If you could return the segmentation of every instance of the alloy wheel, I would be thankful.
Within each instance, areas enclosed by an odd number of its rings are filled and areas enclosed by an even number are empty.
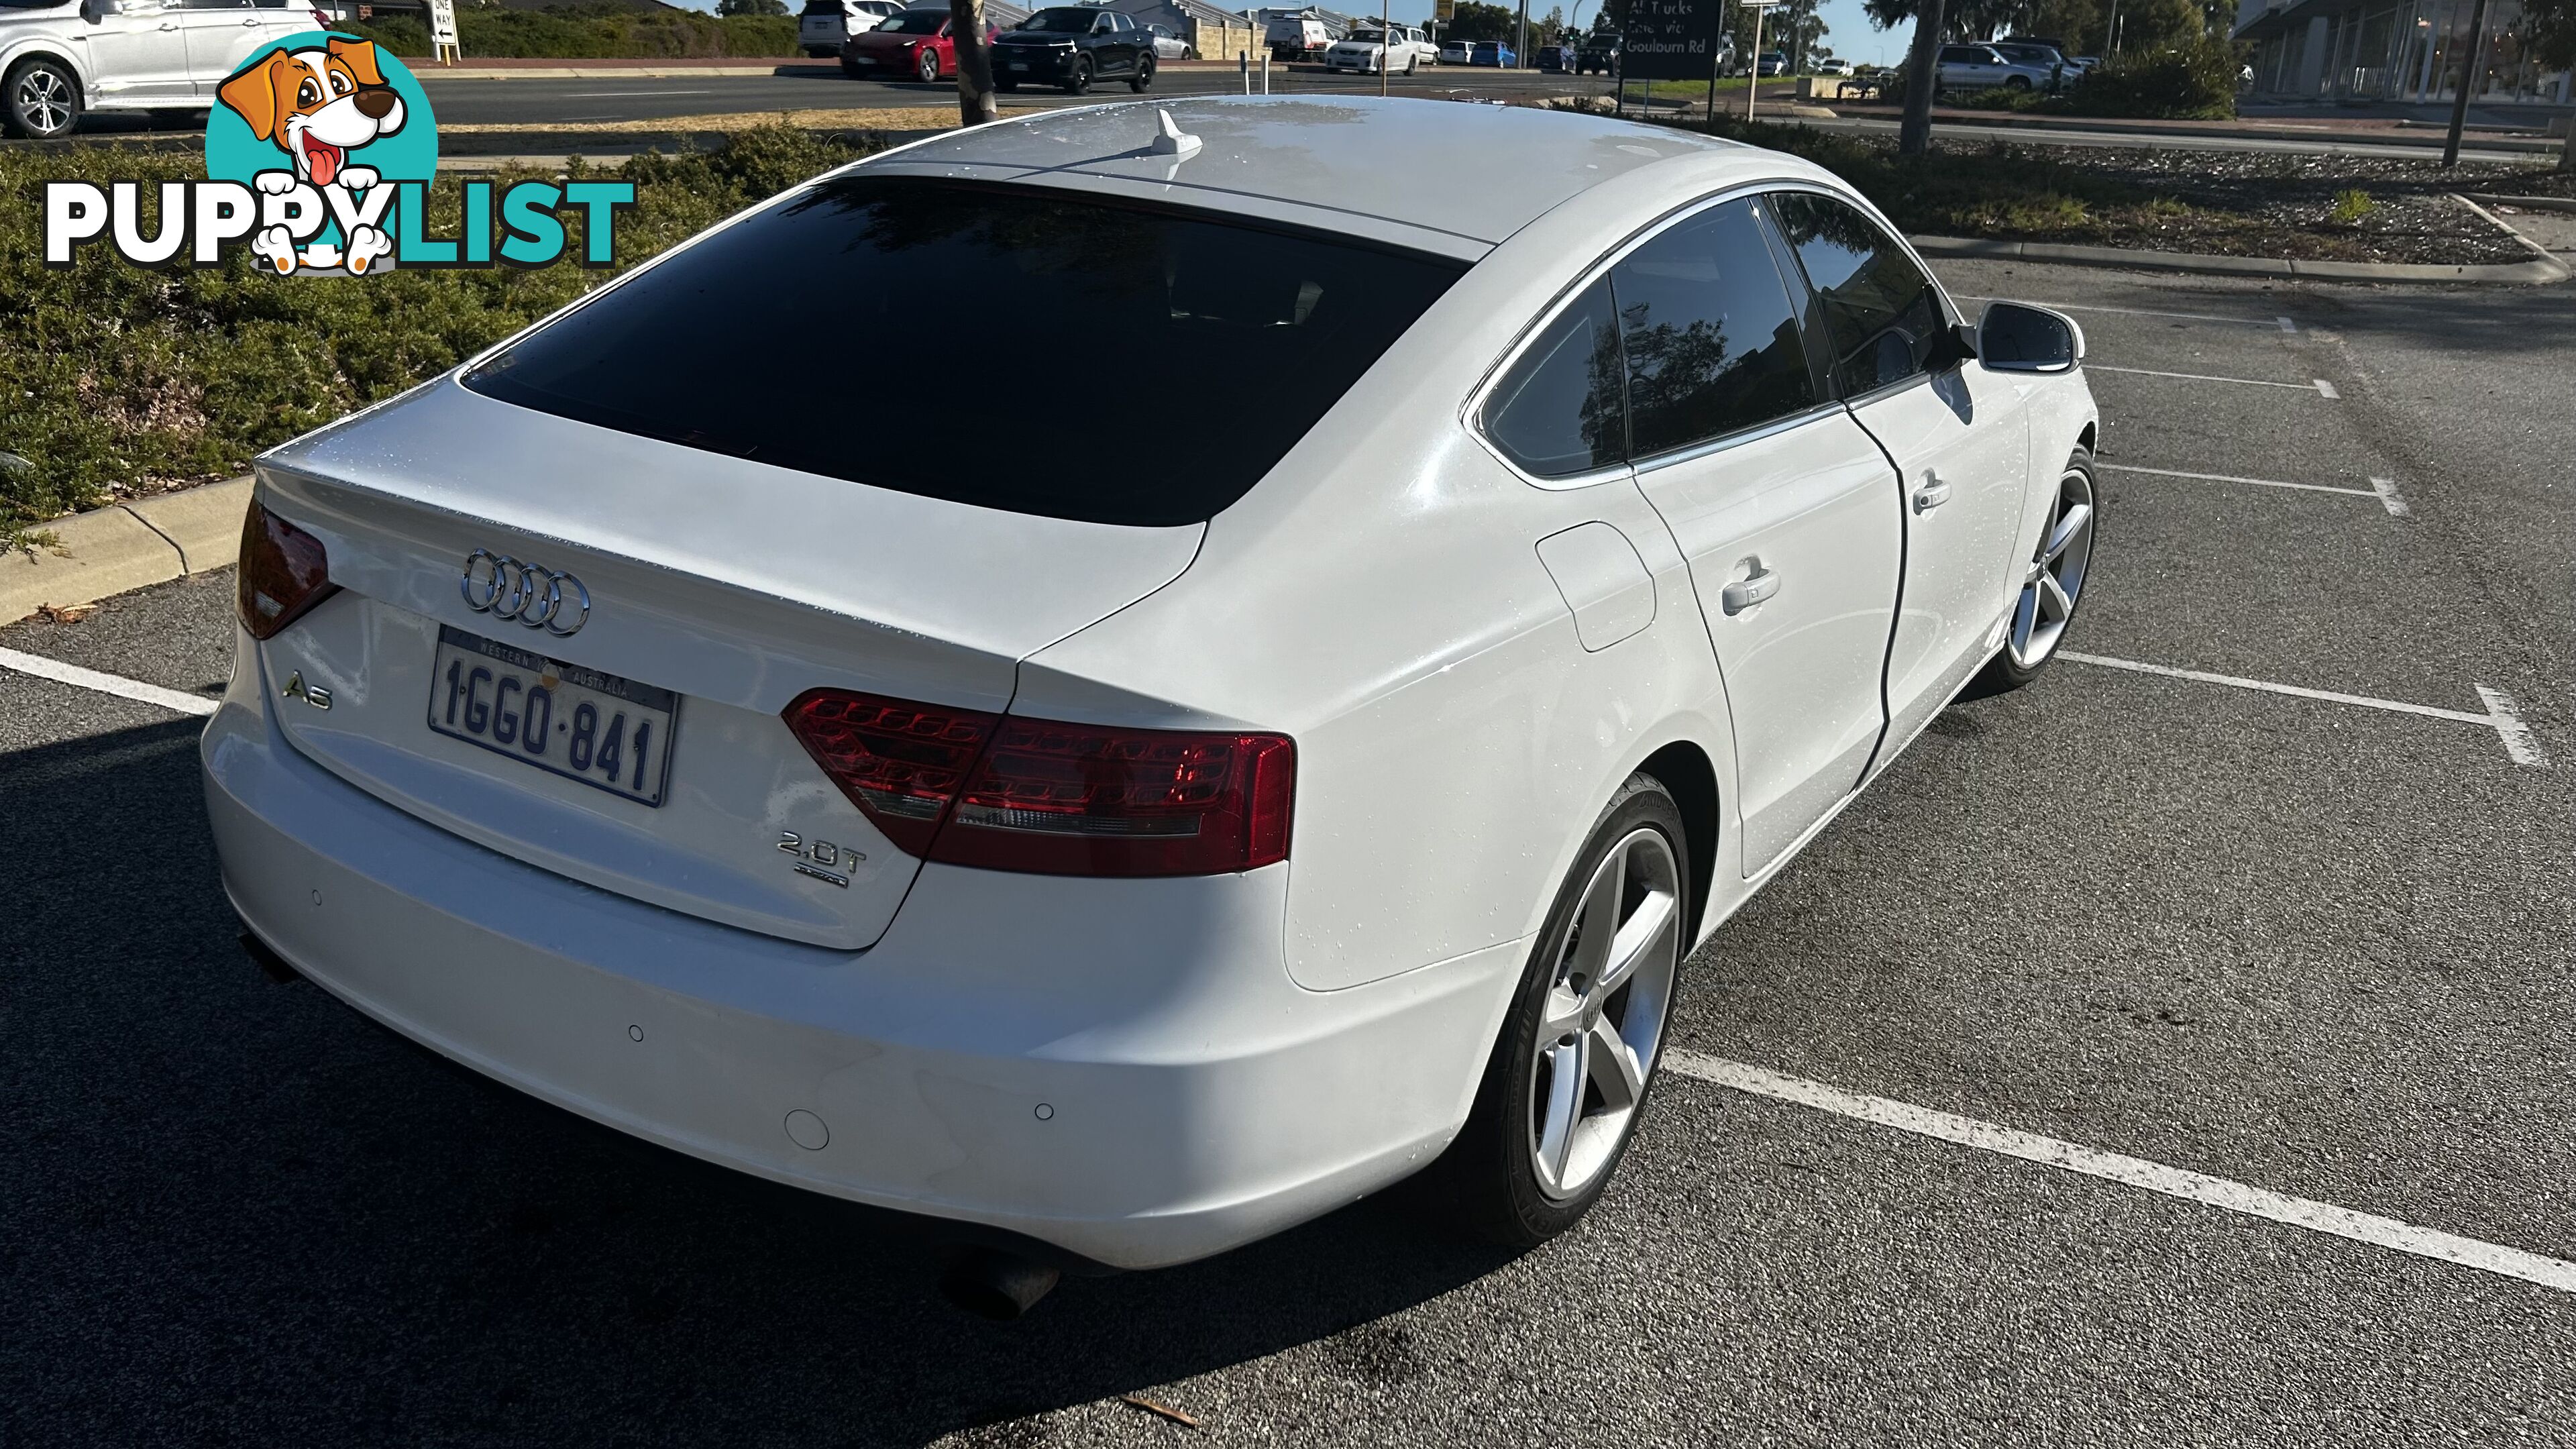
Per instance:
[[[1682,921],[1679,872],[1670,846],[1661,831],[1641,826],[1611,848],[1587,884],[1555,966],[1540,1026],[1527,1116],[1528,1142],[1540,1190],[1556,1202],[1574,1198],[1590,1188],[1612,1165],[1635,1120],[1660,1045],[1679,965]]]
[[[21,125],[33,136],[50,138],[69,126],[75,114],[75,102],[64,75],[48,66],[33,66],[21,73],[10,97],[11,108]]]
[[[2094,495],[2091,479],[2084,469],[2070,465],[2061,477],[2036,554],[2014,613],[2007,646],[2014,667],[2024,671],[2036,669],[2054,653],[2075,609],[2085,583],[2094,537]]]

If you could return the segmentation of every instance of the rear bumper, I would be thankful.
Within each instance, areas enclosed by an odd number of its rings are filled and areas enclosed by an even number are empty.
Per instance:
[[[386,1026],[509,1085],[629,1133],[740,1170],[856,1201],[1016,1232],[1112,1267],[1155,1267],[1220,1252],[1341,1205],[1430,1161],[1461,1123],[1524,954],[1518,942],[1346,991],[1309,993],[1289,981],[1281,954],[1286,865],[1238,877],[1103,883],[928,866],[886,936],[863,954],[828,951],[678,915],[520,864],[416,820],[343,783],[292,749],[270,719],[255,654],[244,650],[233,689],[201,742],[207,801],[228,894],[249,928],[300,972]]]

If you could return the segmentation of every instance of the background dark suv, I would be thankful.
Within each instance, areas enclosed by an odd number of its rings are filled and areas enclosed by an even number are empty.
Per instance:
[[[1002,33],[993,50],[995,84],[1002,91],[1013,91],[1022,83],[1058,85],[1070,95],[1086,92],[1095,79],[1125,78],[1133,91],[1142,92],[1151,85],[1156,63],[1150,33],[1137,26],[1128,15],[1093,6],[1061,6],[1041,9],[1012,30]]]

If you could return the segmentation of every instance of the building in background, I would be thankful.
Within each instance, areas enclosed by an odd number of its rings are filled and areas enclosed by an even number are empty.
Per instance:
[[[2234,38],[2253,44],[2254,93],[2263,99],[2359,102],[2447,102],[2455,96],[2474,0],[2240,0]],[[2569,72],[2543,70],[2523,42],[2521,0],[2488,0],[2484,38],[2471,83],[2471,100],[2483,104],[2568,105],[2573,99]]]

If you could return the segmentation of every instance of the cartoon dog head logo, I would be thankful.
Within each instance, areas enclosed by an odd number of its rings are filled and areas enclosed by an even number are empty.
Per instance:
[[[244,119],[259,140],[272,142],[290,157],[297,177],[319,187],[341,182],[350,152],[402,129],[406,111],[399,95],[384,79],[375,43],[332,37],[322,46],[270,52],[264,62],[225,81],[218,91],[221,102]],[[361,190],[373,181],[350,178],[346,184]]]
[[[386,60],[373,42],[326,34],[319,45],[289,45],[266,54],[220,84],[217,94],[222,106],[240,118],[256,141],[275,147],[287,165],[264,164],[250,179],[260,193],[283,197],[303,186],[314,189],[339,229],[339,241],[299,235],[295,228],[271,226],[252,236],[251,248],[283,275],[303,269],[364,273],[393,251],[393,241],[378,224],[385,212],[379,198],[358,199],[382,180],[378,168],[352,157],[404,128],[412,108],[386,77]]]

